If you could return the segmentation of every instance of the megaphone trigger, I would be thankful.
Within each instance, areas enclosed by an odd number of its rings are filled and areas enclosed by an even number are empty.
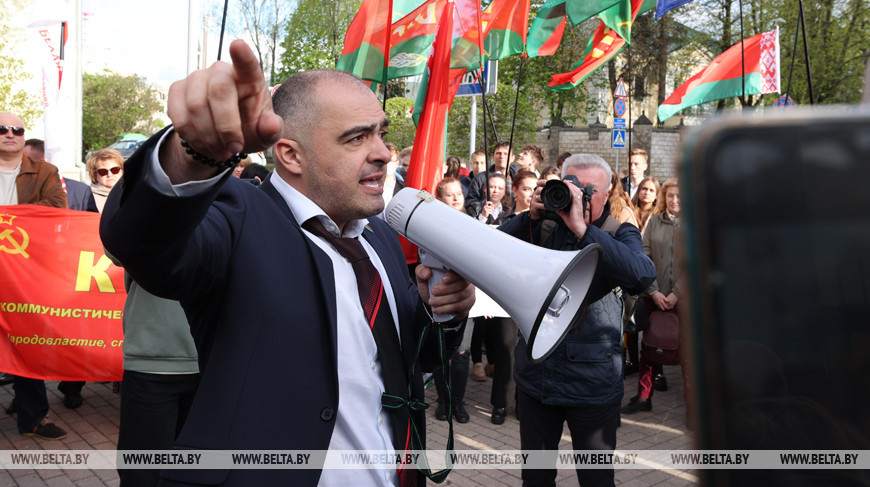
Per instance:
[[[450,270],[436,257],[421,247],[419,247],[419,255],[420,263],[430,269],[432,272],[431,276],[428,280],[428,284],[430,292],[435,285],[441,283],[445,274]],[[455,314],[432,314],[433,320],[438,323],[449,322],[455,317]]]

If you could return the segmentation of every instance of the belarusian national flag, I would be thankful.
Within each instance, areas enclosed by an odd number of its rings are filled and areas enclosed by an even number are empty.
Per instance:
[[[447,1],[443,9],[442,21],[439,23],[432,53],[428,61],[427,72],[424,76],[424,83],[421,87],[421,93],[425,85],[425,101],[415,137],[413,150],[404,186],[433,192],[442,175],[446,137],[446,122],[451,101],[450,90],[450,64],[453,30],[453,21],[454,1]]]
[[[526,41],[528,29],[528,20],[530,8],[530,0],[495,0],[483,11],[482,26],[485,33],[484,49],[488,59],[496,60],[523,53]]]
[[[587,76],[599,68],[611,58],[620,52],[627,43],[614,30],[608,27],[601,21],[598,27],[589,41],[582,60],[576,64],[572,71],[553,75],[545,88],[554,91],[562,91],[573,89]]]
[[[554,54],[561,41],[567,18],[565,0],[548,0],[540,9],[532,24],[528,35],[527,48],[528,57],[546,56]]]
[[[336,66],[337,69],[346,71],[354,74],[362,79],[381,83],[385,81],[385,58],[389,56],[389,21],[391,14],[393,0],[363,0],[359,10],[349,26],[345,36],[344,47]]]
[[[745,58],[745,79],[742,80],[741,42],[736,44],[717,57],[706,67],[677,88],[659,107],[657,113],[659,121],[663,122],[684,108],[721,99],[740,96],[744,94],[750,95],[780,92],[780,62],[778,28],[773,31],[762,33],[745,40],[742,44]]]

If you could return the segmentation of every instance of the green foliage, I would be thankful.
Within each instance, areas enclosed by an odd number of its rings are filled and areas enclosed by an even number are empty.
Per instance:
[[[280,59],[281,69],[278,79],[284,79],[297,72],[315,69],[333,68],[341,53],[347,28],[361,4],[361,0],[299,0],[296,9],[287,21],[286,36],[280,45],[284,50]]]
[[[160,98],[160,92],[147,84],[144,78],[134,75],[126,76],[108,71],[98,74],[84,73],[83,78],[83,114],[82,125],[83,153],[93,149],[103,148],[116,141],[118,136],[125,132],[136,132],[151,135],[162,127],[163,123],[155,115],[164,110]]]
[[[24,70],[24,64],[21,60],[9,55],[9,26],[0,25],[0,110],[10,112],[21,118],[27,128],[32,128],[41,114],[40,100],[37,96],[28,92],[22,88],[22,82],[31,79],[31,75]]]
[[[486,129],[486,140],[489,148],[484,148],[483,139],[483,99],[477,96],[477,115],[476,148],[486,150],[489,154],[496,142],[509,140],[511,133],[511,124],[514,118],[514,107],[516,96],[516,87],[500,82],[496,94],[486,97],[486,103],[492,113],[487,112]],[[469,156],[470,140],[470,120],[471,97],[459,97],[454,100],[449,116],[448,127],[448,154],[465,158]],[[521,90],[516,112],[516,124],[514,128],[514,146],[519,146],[534,142],[538,117],[534,107],[533,97],[527,94],[525,84]],[[493,123],[498,137],[493,133]]]
[[[413,109],[414,101],[403,97],[393,97],[386,100],[386,115],[390,122],[385,140],[394,144],[401,149],[413,145],[416,129],[411,114]]]
[[[870,5],[864,0],[823,0],[819,2],[803,2],[815,103],[857,103],[860,99],[864,68],[870,55]],[[810,103],[802,36],[798,38],[797,48],[794,52],[796,34],[800,35],[799,18],[799,3],[793,0],[743,0],[743,29],[746,38],[780,27],[781,77],[783,93],[789,88],[789,75],[793,58],[794,66],[789,95],[800,104]],[[717,41],[714,56],[740,41],[739,2],[728,0],[700,0],[688,4],[681,18],[692,27],[704,32]],[[763,101],[769,105],[779,94],[749,97],[736,100],[744,106],[755,106]],[[733,103],[724,100],[718,106],[723,107]]]
[[[499,81],[515,85],[519,79],[521,62],[522,66],[521,90],[538,111],[542,108],[548,111],[551,122],[562,118],[571,124],[584,123],[586,119],[588,95],[588,87],[596,78],[590,77],[573,90],[554,92],[544,88],[554,74],[571,71],[576,63],[582,59],[589,39],[598,24],[599,19],[595,18],[575,26],[567,24],[560,47],[554,55],[523,60],[517,55],[500,61]]]

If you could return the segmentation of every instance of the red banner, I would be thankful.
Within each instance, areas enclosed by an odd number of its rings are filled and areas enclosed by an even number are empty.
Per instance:
[[[99,236],[99,214],[31,205],[0,206],[0,275],[4,276],[0,296],[0,371],[28,377],[56,380],[80,380],[97,381],[120,380],[122,375],[122,317],[126,294],[123,281],[123,269],[113,264],[105,254]]]

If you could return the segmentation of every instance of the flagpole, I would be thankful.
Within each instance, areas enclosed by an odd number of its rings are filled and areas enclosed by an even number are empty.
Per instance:
[[[633,80],[631,67],[632,65],[631,44],[628,44],[627,49],[628,53],[628,69],[629,85],[627,90],[628,100],[628,117],[627,121],[628,143],[628,166],[630,170],[630,156],[632,148],[632,113],[631,109],[632,105],[632,90]],[[630,183],[630,172],[629,174],[629,185]],[[617,165],[617,171],[618,169],[618,163]]]
[[[517,114],[518,106],[518,100],[520,92],[522,79],[523,69],[525,57],[525,53],[523,53],[520,58],[519,72],[518,75],[514,109],[513,113],[513,117],[511,123],[511,129],[509,139],[509,156],[512,152],[512,145]],[[506,178],[509,178],[510,168],[508,167]]]
[[[797,20],[796,30],[794,36],[794,40],[792,54],[792,59],[789,74],[788,81],[785,93],[786,99],[788,99],[790,95],[790,90],[793,73],[796,57],[796,53],[798,37],[800,34],[801,20],[800,13]]]
[[[485,153],[485,167],[484,172],[485,176],[484,191],[485,198],[484,205],[489,201],[489,176],[490,172],[489,167],[487,130],[486,125],[487,109],[487,105],[485,101],[485,88],[482,80],[479,76],[478,81],[481,86],[482,108],[482,121],[484,153]],[[481,68],[481,75],[484,70]]]
[[[492,111],[488,109],[488,105],[486,99],[485,89],[483,76],[478,77],[478,81],[481,86],[482,96],[482,101],[485,108],[484,113],[484,129],[485,131],[486,119],[486,114],[489,113],[489,119],[494,139],[498,141],[499,139],[497,135],[496,128],[494,124],[494,120],[492,115]],[[483,74],[483,68],[480,73]],[[489,75],[487,70],[487,77]]]
[[[390,44],[391,28],[393,7],[393,0],[389,0],[386,23],[387,28],[385,30],[385,46],[382,85],[384,90],[383,104],[382,108],[385,113],[386,111],[387,90],[388,76],[388,71],[391,45]]]
[[[744,109],[746,104],[745,81],[745,38],[743,22],[743,4],[742,0],[739,0],[739,14],[740,22],[741,44],[741,74],[742,96],[741,102]]]
[[[811,70],[806,30],[806,26],[803,5],[803,1],[799,0],[799,14],[803,35],[804,51],[806,62],[807,79],[810,105],[814,105],[814,97],[812,85]]]
[[[217,58],[218,62],[221,58],[222,45],[224,36],[228,6],[229,0],[225,0],[221,25]]]

